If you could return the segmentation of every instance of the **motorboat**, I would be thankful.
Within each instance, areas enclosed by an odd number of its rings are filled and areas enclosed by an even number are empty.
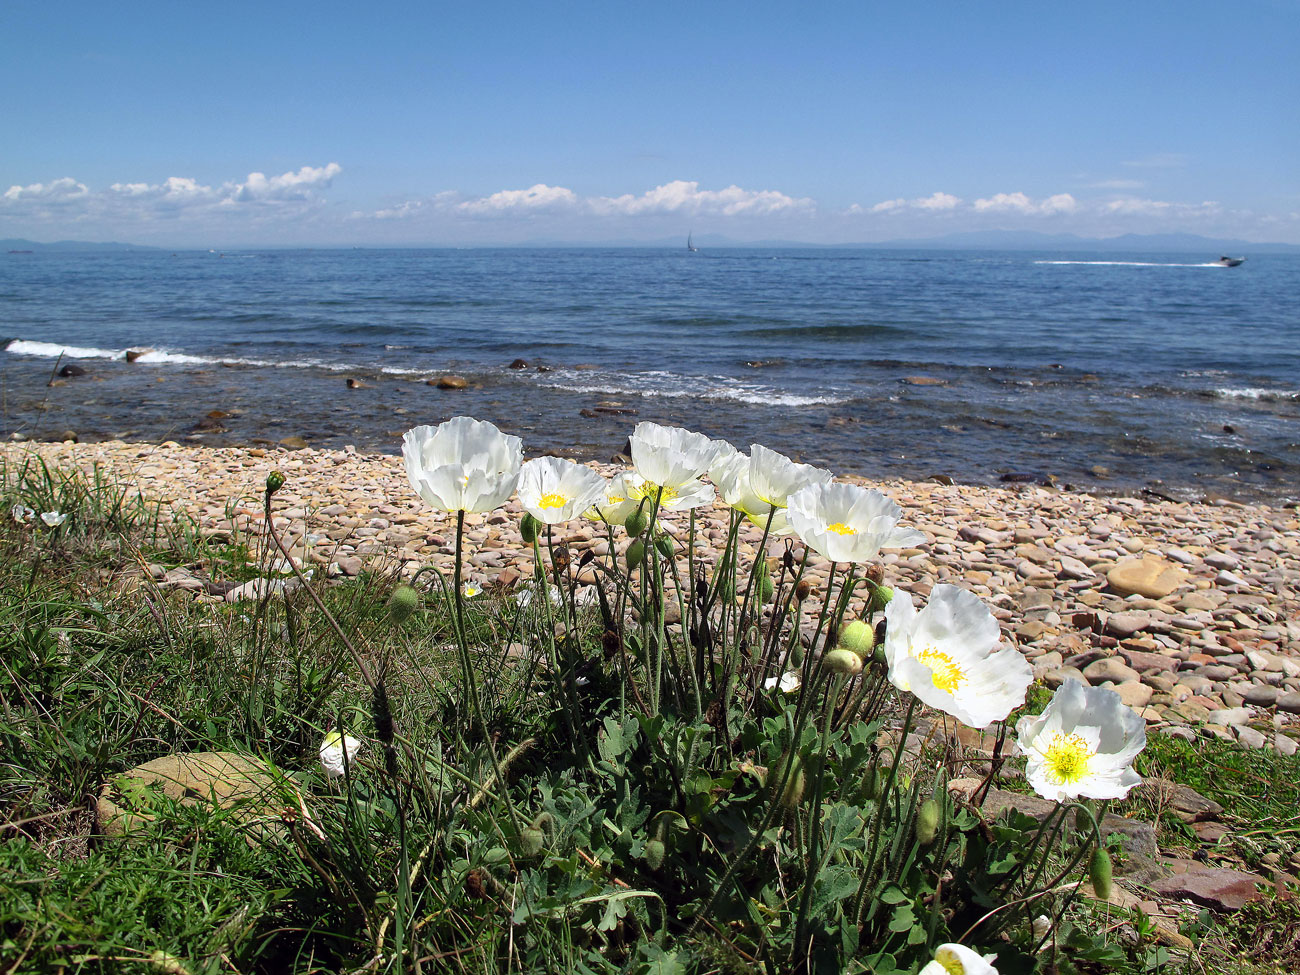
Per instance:
[[[1225,255],[1220,257],[1216,263],[1226,267],[1236,267],[1243,263],[1245,257],[1237,258],[1230,257]]]

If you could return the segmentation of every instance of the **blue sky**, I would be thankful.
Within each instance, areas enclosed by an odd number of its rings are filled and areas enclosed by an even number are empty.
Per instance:
[[[0,9],[0,237],[115,239],[175,246],[306,243],[470,244],[548,239],[586,241],[720,234],[739,240],[871,241],[997,228],[1103,235],[1179,231],[1300,243],[1300,0],[1052,5],[1039,3],[687,3],[160,4],[38,3],[16,0]]]

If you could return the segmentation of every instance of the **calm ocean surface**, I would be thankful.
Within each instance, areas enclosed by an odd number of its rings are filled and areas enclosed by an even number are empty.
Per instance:
[[[1235,270],[1205,264],[1217,256],[850,250],[680,250],[603,249],[395,250],[0,254],[0,433],[52,437],[70,429],[86,440],[120,436],[222,445],[299,436],[320,447],[345,443],[395,452],[407,427],[467,412],[523,436],[527,447],[608,459],[639,418],[678,423],[745,445],[756,441],[841,472],[921,477],[940,473],[973,483],[1047,476],[1088,489],[1289,500],[1300,496],[1300,256],[1257,255]],[[47,388],[58,354],[88,372]],[[471,388],[447,392],[425,381],[451,372],[467,379]],[[128,347],[153,349],[131,364],[121,357]]]

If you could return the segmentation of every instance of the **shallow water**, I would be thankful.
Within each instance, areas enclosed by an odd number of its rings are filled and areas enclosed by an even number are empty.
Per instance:
[[[1300,284],[1300,257],[1261,255],[1232,270],[1204,262],[1216,255],[1117,255],[849,250],[750,250],[685,252],[660,250],[444,250],[0,255],[0,432],[39,436],[172,438],[216,445],[300,435],[315,445],[344,444],[395,451],[406,427],[464,412],[493,420],[537,449],[605,458],[618,450],[639,418],[680,423],[743,445],[758,441],[838,471],[989,482],[1008,476],[1042,476],[1089,488],[1285,500],[1295,497],[1300,450],[1300,325],[1291,309]],[[47,388],[58,355],[89,372]],[[468,379],[467,390],[437,390],[424,381],[448,372]],[[132,347],[151,349],[131,364],[121,354]]]

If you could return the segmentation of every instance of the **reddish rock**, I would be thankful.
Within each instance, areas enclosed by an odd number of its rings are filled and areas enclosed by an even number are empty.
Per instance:
[[[1187,871],[1154,882],[1151,887],[1156,893],[1169,897],[1183,898],[1218,911],[1230,912],[1239,910],[1248,903],[1263,897],[1257,885],[1266,884],[1265,880],[1257,875],[1223,867],[1208,867],[1186,861],[1167,861],[1167,865],[1176,870],[1181,867]]]

